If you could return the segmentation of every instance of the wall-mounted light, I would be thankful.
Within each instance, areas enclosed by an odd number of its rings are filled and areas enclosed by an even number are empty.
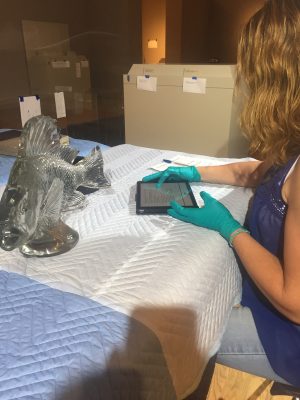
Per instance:
[[[148,48],[150,49],[154,49],[158,48],[158,40],[156,39],[149,39],[147,45]]]

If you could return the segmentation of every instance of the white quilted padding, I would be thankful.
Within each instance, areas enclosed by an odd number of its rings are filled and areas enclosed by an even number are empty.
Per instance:
[[[88,196],[88,204],[86,208],[65,216],[66,222],[80,233],[80,240],[76,247],[67,253],[51,258],[25,258],[18,251],[8,252],[0,251],[1,269],[22,274],[55,288],[85,296],[136,318],[154,331],[161,342],[178,398],[182,399],[197,387],[208,359],[217,351],[232,307],[240,299],[240,275],[232,249],[218,233],[176,220],[166,215],[155,215],[143,216],[135,214],[135,188],[137,180],[154,171],[148,168],[178,153],[125,145],[120,145],[103,152],[105,170],[112,182],[111,188],[102,189]],[[200,204],[199,191],[204,190],[223,202],[237,219],[243,222],[251,193],[250,189],[227,187],[202,183],[193,184],[193,190]],[[236,160],[197,156],[203,160],[203,165],[220,164]]]

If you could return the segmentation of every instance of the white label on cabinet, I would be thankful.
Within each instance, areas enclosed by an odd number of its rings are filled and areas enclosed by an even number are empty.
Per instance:
[[[157,77],[152,77],[148,75],[143,75],[145,76],[137,76],[137,89],[156,92],[157,90]]]
[[[192,93],[205,94],[206,92],[206,79],[196,77],[196,76],[192,77],[184,77],[183,80],[183,92]]]
[[[41,115],[41,107],[40,100],[39,96],[30,96],[26,97],[20,96],[19,99],[20,110],[21,116],[22,126],[24,126],[27,121],[31,118],[35,116]]]

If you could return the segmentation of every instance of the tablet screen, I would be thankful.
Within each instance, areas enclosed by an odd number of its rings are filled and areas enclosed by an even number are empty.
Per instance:
[[[137,187],[137,213],[166,213],[168,208],[170,207],[170,202],[174,200],[183,206],[188,207],[193,207],[197,206],[195,199],[190,186],[187,182],[166,182],[158,189],[155,182],[138,182]]]

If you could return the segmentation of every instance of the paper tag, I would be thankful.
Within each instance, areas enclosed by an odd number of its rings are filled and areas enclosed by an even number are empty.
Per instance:
[[[75,67],[76,74],[76,78],[81,78],[81,64],[80,62],[76,62]]]
[[[201,160],[191,157],[187,156],[179,155],[170,159],[172,162],[173,163],[188,166],[196,166],[201,164]]]
[[[54,68],[70,68],[70,61],[60,60],[58,61],[53,61],[51,62],[51,66]]]
[[[157,90],[157,77],[152,77],[148,75],[143,75],[145,76],[137,76],[137,89],[156,92]]]
[[[171,166],[175,166],[175,164],[165,163],[164,162],[159,164],[158,164],[154,166],[151,166],[150,168],[161,172],[165,170],[169,167]]]
[[[24,126],[27,121],[31,118],[35,116],[41,115],[41,109],[40,98],[37,96],[30,96],[26,97],[20,96],[19,99],[21,117],[22,127]]]
[[[204,79],[196,77],[184,77],[183,80],[183,92],[193,93],[204,94],[206,93],[206,79]]]
[[[81,60],[80,63],[81,63],[81,67],[84,68],[88,68],[89,66],[89,61],[87,60]]]
[[[72,92],[72,86],[55,86],[55,91],[60,92],[60,91],[67,92]]]
[[[66,109],[65,104],[64,93],[62,92],[55,92],[54,94],[55,100],[56,112],[57,118],[62,118],[66,117]]]

